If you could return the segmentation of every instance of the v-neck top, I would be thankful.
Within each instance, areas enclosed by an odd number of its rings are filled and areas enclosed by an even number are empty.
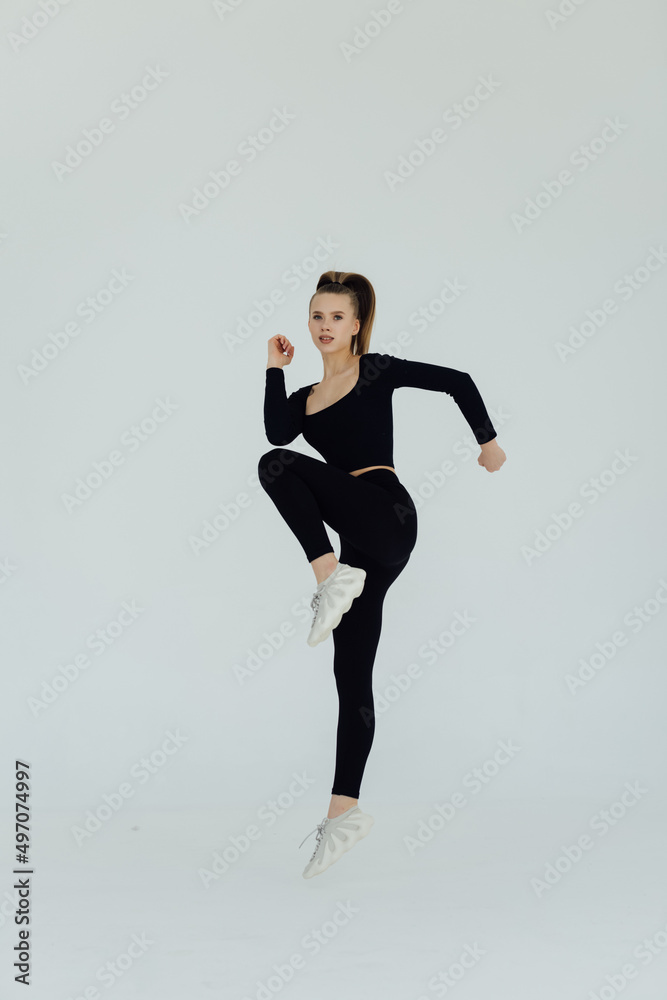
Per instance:
[[[300,434],[328,463],[348,472],[373,465],[385,465],[394,467],[392,394],[395,389],[406,386],[445,392],[454,399],[472,431],[478,444],[486,443],[497,436],[479,391],[468,373],[439,365],[403,359],[387,354],[372,352],[360,356],[358,378],[353,388],[332,404],[310,415],[305,412],[306,400],[314,384],[303,386],[286,396],[284,368],[270,367],[266,369],[264,408],[264,422],[267,439],[276,446],[286,446]]]

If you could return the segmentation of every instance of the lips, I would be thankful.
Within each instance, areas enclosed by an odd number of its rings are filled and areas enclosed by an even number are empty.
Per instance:
[[[330,342],[334,339],[332,337],[322,336],[319,337],[320,341],[325,342]]]

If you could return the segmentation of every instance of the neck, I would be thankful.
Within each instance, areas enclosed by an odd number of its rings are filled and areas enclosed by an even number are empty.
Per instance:
[[[357,356],[352,354],[349,345],[334,352],[323,353],[322,357],[324,373],[323,380],[339,375],[350,374],[359,362]]]

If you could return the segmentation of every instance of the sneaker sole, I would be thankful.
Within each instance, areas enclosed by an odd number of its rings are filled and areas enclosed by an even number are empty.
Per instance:
[[[365,583],[366,576],[364,576],[357,591],[351,595],[350,599],[346,606],[340,610],[340,612],[337,618],[331,625],[326,632],[314,641],[307,640],[308,645],[312,647],[327,639],[333,630],[339,625],[343,615],[349,610],[353,602],[362,593]]]

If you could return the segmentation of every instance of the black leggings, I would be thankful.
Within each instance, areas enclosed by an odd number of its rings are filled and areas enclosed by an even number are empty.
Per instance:
[[[260,457],[258,468],[260,482],[295,535],[309,562],[333,549],[323,521],[340,535],[340,562],[365,569],[367,574],[361,595],[357,597],[332,633],[334,645],[334,672],[339,700],[335,773],[331,793],[358,798],[363,774],[373,740],[375,727],[372,673],[381,631],[383,603],[387,591],[406,565],[417,540],[417,517],[414,503],[395,473],[388,469],[376,469],[354,476],[322,461],[285,448],[274,448]]]

